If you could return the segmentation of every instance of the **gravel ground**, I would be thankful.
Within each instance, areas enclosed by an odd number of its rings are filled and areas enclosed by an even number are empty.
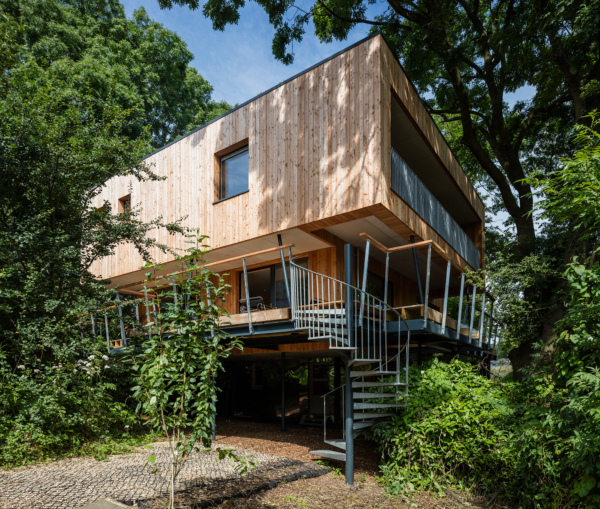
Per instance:
[[[122,501],[139,501],[152,499],[168,493],[171,462],[167,443],[154,443],[152,451],[143,449],[136,453],[110,457],[108,461],[100,462],[90,458],[78,458],[8,471],[0,471],[0,507],[4,509],[49,508],[77,508],[103,498],[111,498]],[[211,489],[209,494],[214,495],[216,489],[243,485],[245,480],[241,480],[228,461],[218,462],[216,452],[199,452],[191,455],[177,480],[176,489],[185,490],[197,485]],[[306,470],[300,462],[259,452],[238,450],[237,452],[251,454],[259,463],[258,472],[277,471],[292,467],[298,470]],[[158,455],[155,464],[143,468],[149,453]],[[154,475],[150,472],[155,469],[159,469]]]

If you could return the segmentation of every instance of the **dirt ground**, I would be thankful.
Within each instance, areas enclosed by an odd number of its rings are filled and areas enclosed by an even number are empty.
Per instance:
[[[443,499],[427,494],[419,494],[410,498],[389,496],[377,482],[379,454],[375,450],[376,444],[359,436],[355,441],[355,487],[351,488],[345,483],[344,464],[340,462],[328,461],[333,470],[326,475],[283,483],[276,487],[246,496],[229,499],[216,506],[222,509],[230,508],[261,509],[273,508],[288,509],[319,509],[324,508],[347,509],[383,509],[414,508],[432,509],[481,508],[499,508],[507,506],[487,503],[473,498],[466,502],[461,495],[449,492]],[[221,443],[265,453],[282,456],[297,460],[313,462],[320,459],[309,454],[309,450],[330,449],[323,441],[323,430],[289,425],[285,433],[281,432],[280,424],[219,420],[217,424],[217,444]],[[341,438],[341,432],[332,430],[330,438]]]
[[[216,433],[216,444],[222,443],[242,449],[246,449],[302,461],[313,461],[320,459],[308,453],[312,450],[321,450],[334,449],[323,442],[323,428],[303,428],[296,425],[286,425],[286,432],[282,432],[280,423],[253,422],[238,420],[217,420]],[[380,454],[375,451],[376,443],[359,436],[355,440],[355,474],[359,476],[364,473],[368,476],[376,475]],[[342,438],[342,431],[328,428],[327,433],[327,438]],[[344,463],[330,460],[331,465],[343,469]]]

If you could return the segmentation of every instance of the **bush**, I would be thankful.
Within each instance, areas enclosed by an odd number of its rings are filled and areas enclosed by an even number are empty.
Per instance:
[[[422,368],[410,367],[410,397],[407,409],[392,420],[375,426],[370,432],[387,456],[381,468],[383,483],[392,494],[421,489],[442,492],[446,486],[462,489],[473,488],[488,494],[500,495],[509,503],[521,508],[598,507],[600,503],[600,492],[597,482],[600,472],[600,373],[596,368],[574,374],[563,385],[557,376],[541,371],[520,383],[505,380],[493,382],[476,374],[476,367],[455,360],[445,365],[435,359]]]
[[[0,464],[5,467],[12,467],[67,455],[86,454],[102,456],[107,453],[124,451],[131,445],[144,440],[144,431],[135,413],[122,401],[115,400],[120,391],[116,381],[130,378],[122,368],[119,360],[96,351],[87,356],[68,357],[53,364],[23,362],[13,369],[0,356]]]

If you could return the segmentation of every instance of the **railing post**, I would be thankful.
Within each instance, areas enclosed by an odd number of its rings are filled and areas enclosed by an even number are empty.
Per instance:
[[[281,431],[283,432],[287,431],[285,429],[285,362],[286,364],[285,352],[282,352],[281,355],[281,399]]]
[[[444,301],[443,306],[442,327],[442,332],[445,336],[446,320],[447,308],[448,304],[449,284],[451,269],[451,262],[452,261],[448,260],[447,267],[445,285]]]
[[[465,273],[461,274],[460,293],[459,301],[458,320],[457,331],[458,335],[457,338],[460,339],[461,330],[462,326],[462,309],[463,305],[465,276],[464,274]]]
[[[345,473],[346,483],[353,487],[354,475],[354,453],[353,432],[354,428],[353,411],[353,401],[352,380],[350,374],[351,366],[350,362],[353,351],[349,351],[346,357],[345,370],[346,393],[345,394],[345,424],[346,452]],[[353,334],[354,330],[353,310],[352,285],[353,268],[352,265],[352,244],[345,244],[345,271],[346,293],[345,311],[347,320],[348,346],[353,348],[354,344]]]
[[[251,316],[250,303],[249,289],[248,285],[247,272],[246,257],[242,258],[243,266],[244,280],[246,299],[246,303],[248,319],[249,331],[250,335],[254,334],[253,333],[253,328]]]
[[[144,285],[144,294],[146,313],[147,323],[148,327],[149,339],[151,339],[152,335],[151,330],[153,322],[150,322],[150,318],[151,318],[149,309],[147,291],[146,285]]]
[[[291,307],[291,295],[287,272],[286,273],[285,259],[283,249],[281,249],[280,252],[282,267],[284,277],[284,281],[288,303]],[[283,245],[282,240],[281,234],[277,234],[279,247]],[[290,266],[290,275],[291,273],[291,264]],[[291,263],[291,258],[289,259],[290,263]],[[291,247],[290,250],[291,252]]]
[[[121,339],[123,343],[124,346],[127,346],[127,342],[125,332],[124,325],[122,317],[122,308],[120,304],[120,296],[118,292],[118,290],[116,294],[116,299],[119,303],[117,307],[118,307],[118,311],[119,317],[120,327]]]
[[[428,251],[427,265],[426,278],[426,286],[424,300],[424,319],[423,328],[426,329],[428,320],[428,301],[430,281],[431,259],[432,246],[433,245],[429,244]]]
[[[489,320],[488,337],[488,338],[491,342],[492,332],[493,322],[493,318],[494,300],[492,300],[491,303]]]
[[[93,335],[95,340],[96,340],[98,335],[97,330],[97,320],[98,316],[97,315],[98,305],[98,301],[99,300],[95,299],[95,309],[93,317]]]
[[[361,288],[360,313],[359,323],[362,327],[362,323],[364,314],[364,304],[368,273],[368,269],[370,246],[370,241],[368,238],[367,240],[365,251],[365,255],[363,267],[363,279]],[[347,281],[346,282],[348,284],[352,284]]]
[[[469,344],[471,344],[472,338],[472,334],[474,322],[475,312],[476,289],[476,288],[475,284],[473,287],[472,299],[471,304],[471,313],[469,331]]]
[[[424,304],[423,290],[421,281],[417,253],[416,248],[412,249],[414,263],[415,267],[417,283],[419,292],[419,296],[422,304]],[[410,241],[413,245],[415,242],[414,236],[410,235]]]
[[[479,347],[482,348],[483,342],[484,325],[485,308],[485,304],[486,294],[484,289],[482,296],[482,306],[480,319],[479,334]]]
[[[110,341],[109,330],[108,317],[105,313],[105,329],[106,335],[107,347],[110,354]]]

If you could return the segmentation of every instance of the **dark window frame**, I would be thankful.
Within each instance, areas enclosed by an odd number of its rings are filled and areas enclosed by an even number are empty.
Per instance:
[[[239,148],[219,157],[218,184],[218,198],[213,204],[213,205],[222,201],[236,197],[249,192],[249,144]],[[247,183],[248,189],[238,192],[229,196],[224,196],[223,183],[223,163],[230,159],[239,155],[248,151],[248,181]]]

